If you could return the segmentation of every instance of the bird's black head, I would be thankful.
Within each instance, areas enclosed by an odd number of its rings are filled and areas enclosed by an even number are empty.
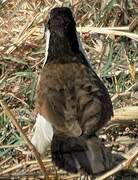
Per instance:
[[[73,17],[72,13],[70,9],[66,7],[59,7],[51,10],[49,20],[46,26],[48,27],[47,33],[48,31],[48,33],[46,45],[46,56],[44,64],[47,63],[69,63],[73,62],[78,63],[82,63],[88,66],[90,66],[89,65],[82,52],[79,46],[79,42],[77,37],[76,28],[76,24]],[[75,57],[80,57],[78,58]]]
[[[59,7],[51,10],[50,15],[48,22],[46,26],[47,27],[46,29],[48,33],[48,35],[46,45],[46,50],[47,58],[46,62],[48,63],[50,63],[54,61],[55,63],[56,59],[60,58],[60,63],[63,56],[65,60],[67,56],[74,56],[79,53],[79,46],[77,37],[76,32],[76,24],[73,17],[72,13],[70,9],[66,7]],[[47,37],[47,32],[46,35]]]
[[[61,37],[64,36],[69,36],[74,32],[76,31],[75,26],[76,25],[70,9],[66,7],[58,7],[53,9],[52,9],[50,13],[50,17],[48,23],[48,28],[50,31],[50,33],[56,33],[56,35]]]

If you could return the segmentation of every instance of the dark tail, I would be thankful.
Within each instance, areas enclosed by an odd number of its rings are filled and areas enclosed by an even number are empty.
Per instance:
[[[88,174],[91,175],[95,175],[100,174],[108,170],[113,166],[111,158],[111,153],[108,152],[106,148],[96,136],[91,136],[93,137],[87,138],[82,136],[78,138],[67,138],[54,135],[51,145],[52,159],[56,165],[57,166],[67,171],[72,173],[76,173],[82,170]]]

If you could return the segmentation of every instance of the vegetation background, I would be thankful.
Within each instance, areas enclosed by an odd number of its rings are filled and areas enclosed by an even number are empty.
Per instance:
[[[47,16],[51,8],[55,6],[65,6],[71,4],[70,6],[74,14],[78,30],[84,46],[87,55],[93,67],[104,82],[110,93],[115,111],[115,117],[100,132],[101,139],[112,152],[121,154],[127,158],[126,153],[137,143],[138,131],[138,0],[78,0],[74,1],[46,0],[0,0],[0,101],[2,106],[0,108],[0,179],[39,179],[43,178],[39,165],[30,155],[32,152],[24,145],[26,144],[20,132],[13,124],[12,119],[8,112],[14,112],[14,117],[22,128],[24,133],[29,137],[31,136],[31,130],[35,120],[35,93],[38,75],[41,70],[44,58],[45,48],[44,27],[43,22],[47,20]],[[68,174],[61,170],[55,168],[51,161],[49,150],[45,158],[44,163],[50,179],[79,179],[79,174],[75,175]],[[135,158],[135,162],[128,167],[135,173],[120,176],[119,179],[137,179],[136,174],[138,171],[138,158]],[[3,102],[8,105],[8,109]],[[116,178],[113,175],[112,179]]]

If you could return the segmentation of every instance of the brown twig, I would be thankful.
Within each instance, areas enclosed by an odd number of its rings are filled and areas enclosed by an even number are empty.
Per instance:
[[[121,162],[123,163],[121,163],[109,171],[102,175],[96,178],[95,180],[103,180],[122,170],[125,169],[127,169],[130,165],[135,159],[138,155],[138,144],[137,144],[126,154],[128,154],[128,158],[125,160]],[[133,151],[133,155],[132,153]]]
[[[118,93],[116,94],[111,98],[112,102],[116,100],[117,98],[121,96],[121,97],[124,96],[129,96],[133,93],[129,92],[124,92],[122,93]]]
[[[17,121],[14,114],[8,107],[6,103],[0,100],[0,103],[4,110],[6,114],[10,119],[15,127],[16,127],[18,131],[26,142],[30,150],[32,150],[34,153],[34,155],[37,160],[43,174],[46,180],[49,180],[48,173],[47,173],[42,161],[40,157],[40,155],[36,149],[32,144],[25,134],[24,133],[22,129],[17,122]]]
[[[131,91],[132,89],[137,88],[138,84],[138,82],[135,83],[126,90],[126,91],[121,93],[117,93],[111,98],[112,102],[116,100],[118,97],[123,96],[131,96],[132,92]]]
[[[7,157],[9,158],[5,159],[1,162],[0,163],[0,167],[4,165],[3,164],[7,163],[6,162],[10,161],[12,157]]]
[[[29,106],[25,101],[18,97],[13,93],[9,92],[9,93],[6,94],[10,96],[11,96],[23,104],[23,105],[28,106]]]

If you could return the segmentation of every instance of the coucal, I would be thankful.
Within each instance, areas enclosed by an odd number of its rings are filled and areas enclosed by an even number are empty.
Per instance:
[[[100,140],[96,135],[96,132],[110,119],[113,114],[113,110],[111,100],[108,92],[102,81],[101,81],[92,68],[81,49],[76,31],[76,25],[70,9],[66,7],[53,8],[50,13],[50,17],[46,26],[46,33],[47,37],[46,48],[46,55],[43,68],[38,82],[36,102],[36,108],[38,113],[36,121],[34,134],[32,138],[32,142],[41,154],[45,152],[48,145],[51,143],[51,149],[52,159],[57,166],[69,172],[74,173],[81,171],[83,171],[90,175],[99,174],[111,168],[112,166],[112,162],[109,157],[110,155]]]

